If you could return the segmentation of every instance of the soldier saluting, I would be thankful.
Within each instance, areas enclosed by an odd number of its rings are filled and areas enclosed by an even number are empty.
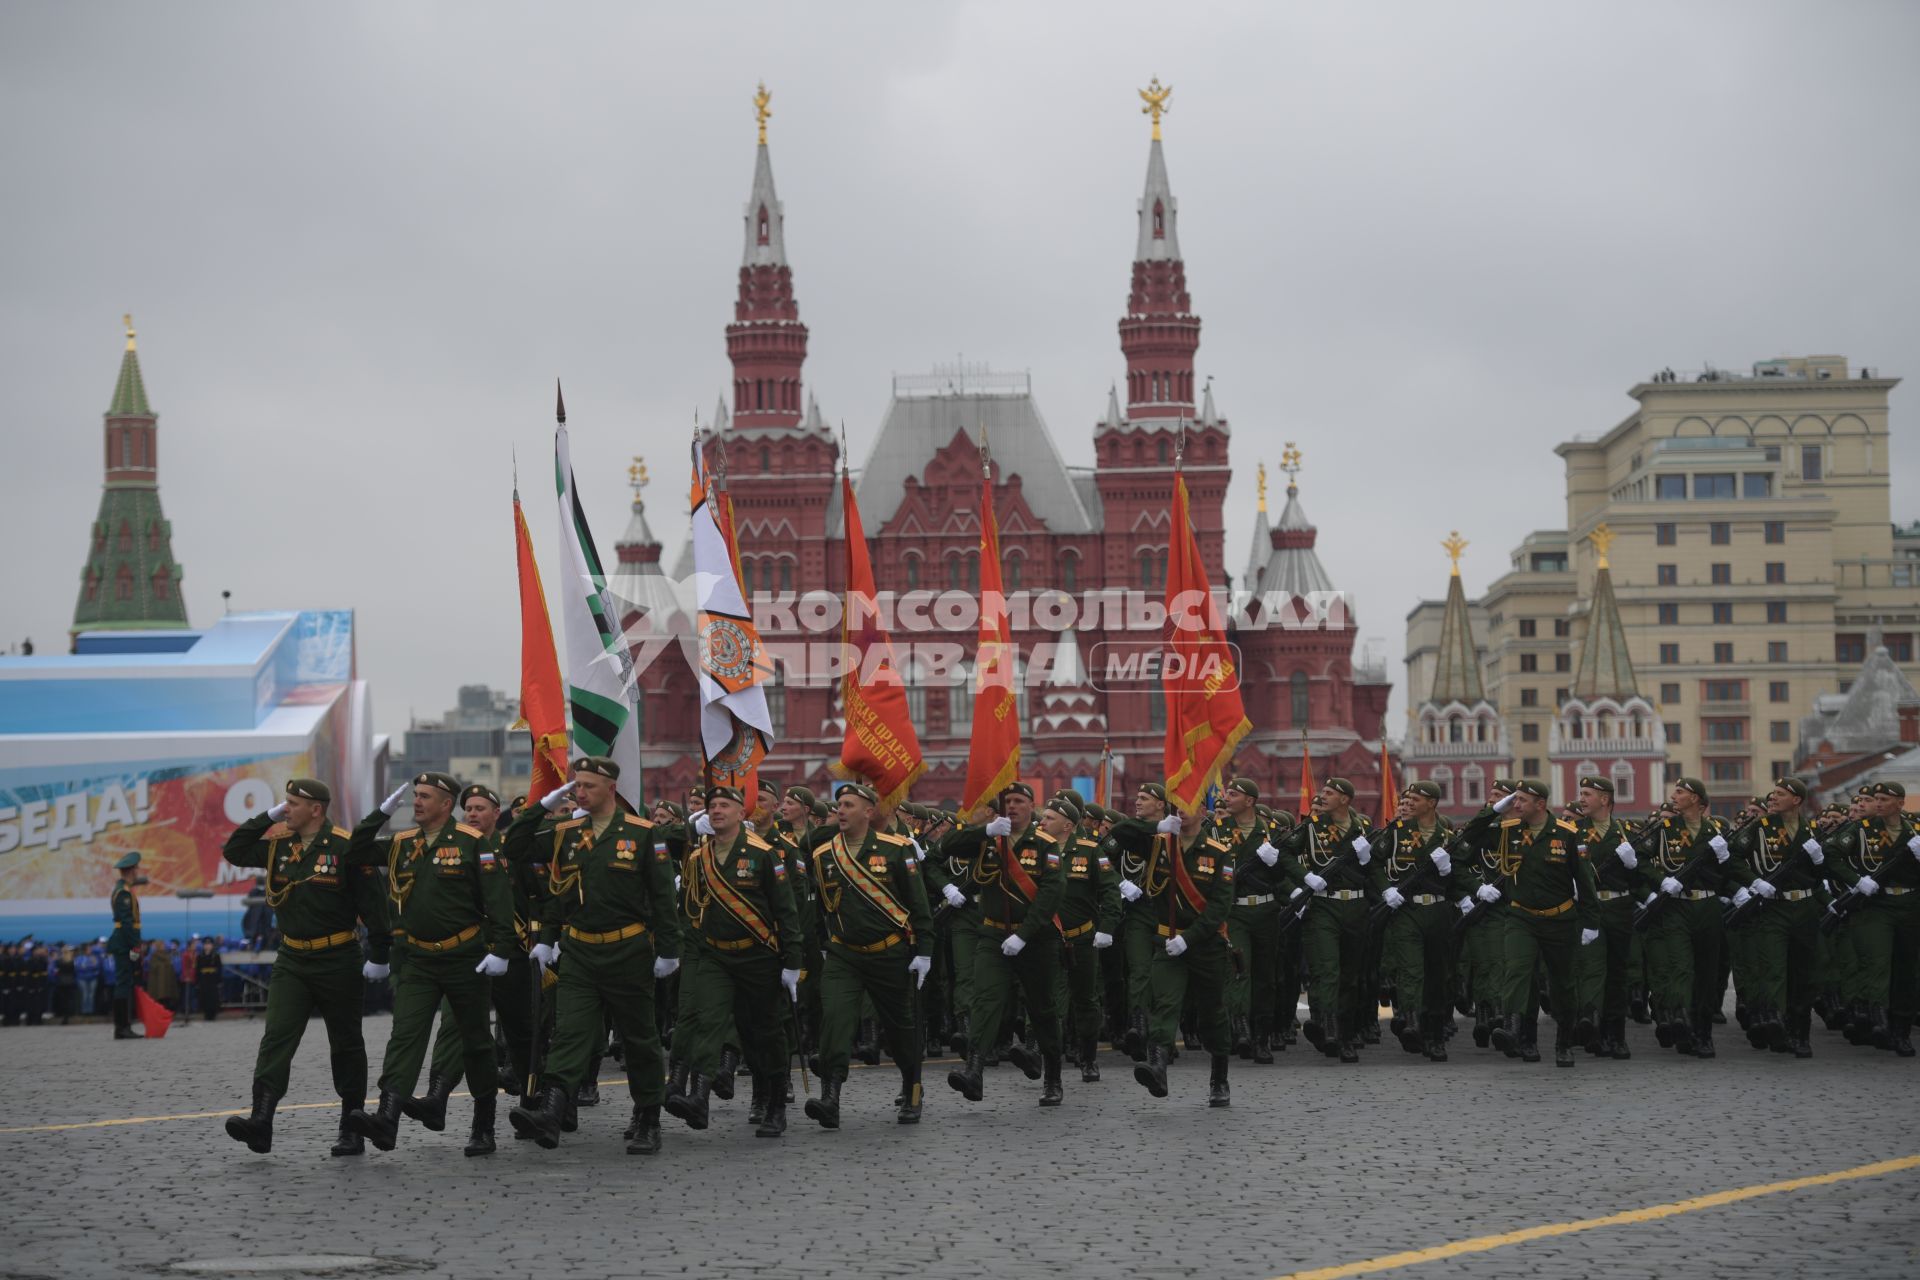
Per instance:
[[[1210,1057],[1209,1106],[1224,1107],[1230,1104],[1228,1075],[1231,1035],[1224,1001],[1231,965],[1224,929],[1233,903],[1235,864],[1232,848],[1201,829],[1183,850],[1177,845],[1182,817],[1174,812],[1161,825],[1173,839],[1159,878],[1148,875],[1141,900],[1161,944],[1148,961],[1148,980],[1151,1002],[1145,1062],[1135,1066],[1134,1076],[1155,1098],[1167,1096],[1167,1067],[1184,1004],[1191,999],[1197,1026]]]
[[[1348,779],[1333,777],[1323,785],[1313,800],[1313,814],[1279,842],[1277,864],[1284,879],[1314,895],[1303,923],[1303,948],[1309,976],[1309,1017],[1302,1032],[1315,1047],[1347,1064],[1357,1063],[1362,1019],[1373,1008],[1374,993],[1361,991],[1365,965],[1368,873],[1371,849],[1359,818],[1350,811],[1355,789]]]

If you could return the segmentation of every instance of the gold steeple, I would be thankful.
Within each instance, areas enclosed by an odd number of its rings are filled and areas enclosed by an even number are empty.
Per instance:
[[[1447,539],[1442,540],[1441,544],[1449,556],[1451,563],[1451,576],[1459,577],[1459,562],[1461,555],[1469,543],[1460,537],[1458,530],[1453,530]]]
[[[771,115],[769,105],[771,96],[764,83],[760,82],[753,100],[758,128],[758,144],[764,146],[767,141],[767,122]]]
[[[130,313],[122,315],[125,329],[126,343],[126,350],[131,352],[136,350],[136,333]]]
[[[1157,141],[1161,140],[1160,120],[1162,115],[1170,110],[1167,101],[1172,91],[1171,85],[1162,87],[1156,76],[1151,81],[1149,87],[1138,91],[1144,103],[1141,113],[1150,115],[1152,120],[1152,140]]]
[[[1264,514],[1267,510],[1267,472],[1263,461],[1257,465],[1257,481],[1258,511]]]
[[[1605,523],[1601,523],[1589,535],[1589,540],[1598,558],[1597,569],[1607,569],[1609,565],[1608,554],[1610,546],[1616,536]]]

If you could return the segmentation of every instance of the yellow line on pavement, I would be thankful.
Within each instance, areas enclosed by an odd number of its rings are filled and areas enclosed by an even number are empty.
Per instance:
[[[251,1107],[147,1116],[122,1117],[85,1121],[0,1128],[0,1135],[69,1131],[146,1124],[182,1120],[251,1115]],[[280,1112],[314,1109],[336,1109],[339,1105],[339,1099],[324,1102],[281,1104],[276,1110]],[[625,1086],[627,1078],[600,1079],[599,1084],[604,1087]],[[959,1061],[952,1058],[926,1059],[926,1066]],[[852,1063],[849,1070],[869,1069],[865,1063]],[[466,1091],[449,1095],[455,1098],[471,1097]]]
[[[1332,1280],[1387,1271],[1533,1241],[1607,1227],[1650,1222],[1769,1195],[1875,1177],[1920,1168],[1920,1154],[1883,1161],[1834,1172],[1728,1190],[1697,1197],[1581,1220],[1548,1224],[1498,1234],[1483,1236],[1334,1266],[1287,1273],[1275,1280]]]

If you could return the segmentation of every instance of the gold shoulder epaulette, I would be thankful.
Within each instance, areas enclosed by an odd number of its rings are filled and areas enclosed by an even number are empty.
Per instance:
[[[554,831],[558,832],[572,829],[584,825],[587,820],[583,818],[570,818],[555,824]]]
[[[1521,819],[1517,817],[1509,817],[1503,819],[1500,825],[1504,828],[1518,827],[1521,823]]]
[[[420,828],[415,827],[394,832],[391,838],[396,839],[405,839],[414,837],[419,834]]]
[[[873,833],[880,841],[898,846],[903,846],[911,843],[908,837],[889,833],[877,831]]]
[[[626,813],[624,816],[625,824],[643,829],[651,829],[654,825],[651,821],[633,813]]]
[[[333,826],[331,829],[333,835],[343,839],[351,839],[351,833],[347,828],[340,826]]]
[[[1571,821],[1564,819],[1557,819],[1557,825],[1566,830],[1573,831],[1577,833],[1579,829],[1577,824]]]
[[[830,850],[833,843],[832,837],[813,846],[813,849],[816,854],[822,851]]]
[[[1222,852],[1229,852],[1231,847],[1216,837],[1210,836],[1207,839],[1207,844],[1216,849]]]
[[[771,850],[772,846],[766,840],[762,838],[756,833],[748,833],[746,839],[748,846],[754,848]]]
[[[283,839],[292,834],[292,828],[284,822],[275,822],[268,827],[263,834],[263,838],[269,841]]]
[[[483,833],[478,829],[465,823],[455,823],[455,827],[456,831],[476,839],[481,839],[485,838]]]

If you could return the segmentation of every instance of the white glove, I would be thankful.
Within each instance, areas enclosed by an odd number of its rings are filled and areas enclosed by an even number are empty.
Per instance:
[[[1354,838],[1352,847],[1356,855],[1358,864],[1363,867],[1369,864],[1370,858],[1371,844],[1363,836]]]
[[[965,895],[954,885],[950,883],[944,886],[942,893],[945,900],[949,905],[956,909],[963,908],[967,902]]]
[[[538,943],[530,951],[530,959],[543,971],[548,968],[557,960],[559,949],[557,944]]]
[[[1003,837],[1011,835],[1012,829],[1010,819],[1004,816],[996,816],[988,821],[985,825],[985,834],[992,837]]]
[[[1746,887],[1736,889],[1731,901],[1735,907],[1742,907],[1754,896]]]
[[[1105,949],[1111,947],[1113,940],[1112,935],[1096,931],[1092,943],[1093,949]]]
[[[475,972],[491,978],[505,975],[508,970],[508,962],[502,957],[490,953],[485,955],[476,967]]]
[[[918,839],[910,836],[909,842],[914,851],[914,858],[916,862],[924,861],[926,857],[926,852],[924,847]]]
[[[1256,850],[1256,854],[1264,865],[1271,867],[1277,865],[1278,851],[1269,841],[1263,841]]]
[[[390,816],[398,810],[404,800],[411,795],[412,783],[407,783],[399,787],[380,804],[379,808],[382,813]]]
[[[1756,879],[1748,887],[1752,893],[1764,898],[1773,898],[1777,891],[1773,884],[1763,879]]]
[[[1135,883],[1128,879],[1123,878],[1118,885],[1119,892],[1124,901],[1129,902],[1137,901],[1143,896],[1142,891]]]
[[[584,819],[590,816],[590,811],[584,808],[579,807],[575,807],[571,810],[570,817],[574,820],[579,820]]]
[[[1463,897],[1456,905],[1463,915],[1469,914],[1479,905],[1471,894]]]
[[[1724,863],[1729,859],[1730,853],[1729,846],[1722,836],[1716,835],[1709,840],[1709,846],[1715,853],[1717,862]]]
[[[1630,870],[1637,868],[1637,854],[1630,843],[1623,841],[1616,848],[1615,853],[1622,866]]]
[[[1187,944],[1183,936],[1177,934],[1168,938],[1165,945],[1166,954],[1170,957],[1180,957],[1187,949]]]
[[[569,782],[550,792],[542,798],[541,804],[543,808],[549,811],[557,810],[567,801],[573,788],[573,783]]]
[[[1914,855],[1920,856],[1920,834],[1917,834],[1907,842],[1907,846]]]
[[[1025,941],[1017,934],[1011,934],[1003,942],[1001,948],[1002,954],[1010,958],[1018,956],[1025,948]]]
[[[1821,866],[1824,861],[1824,852],[1817,838],[1809,837],[1803,844],[1802,848],[1808,855],[1811,862],[1814,866]]]
[[[1436,848],[1429,857],[1437,873],[1444,877],[1451,874],[1451,859],[1449,853],[1444,848]]]
[[[1684,886],[1676,879],[1670,876],[1662,879],[1660,886],[1660,891],[1670,896],[1677,896],[1684,891]]]
[[[711,836],[715,834],[713,825],[707,812],[703,809],[693,819],[693,829],[696,834],[702,836]]]
[[[1600,932],[1596,929],[1581,929],[1580,940],[1581,945],[1589,945],[1598,940]]]
[[[1309,871],[1304,878],[1307,883],[1307,887],[1317,893],[1325,893],[1327,889],[1327,883],[1325,879]]]
[[[1875,879],[1870,876],[1862,875],[1855,885],[1856,890],[1867,896],[1871,896],[1879,891],[1880,887]]]
[[[1383,901],[1391,908],[1396,910],[1403,906],[1404,898],[1397,888],[1389,887],[1383,892]]]
[[[797,1002],[798,997],[797,992],[801,971],[797,969],[781,969],[780,974],[780,980],[781,984],[788,994],[790,1001]]]
[[[916,976],[916,988],[922,986],[931,969],[932,961],[930,956],[917,956],[909,962],[908,971]]]
[[[386,964],[380,964],[370,961],[363,963],[362,973],[365,980],[374,981],[386,979],[390,972],[390,966]]]
[[[664,979],[674,974],[680,968],[680,962],[678,958],[657,957],[653,965],[653,974],[656,980]]]
[[[1504,814],[1516,800],[1519,793],[1515,791],[1509,793],[1493,804],[1493,811],[1498,814]]]
[[[1475,895],[1479,901],[1491,904],[1496,902],[1502,897],[1502,890],[1492,885],[1482,885],[1476,890]]]
[[[1179,835],[1182,829],[1182,817],[1177,813],[1169,815],[1158,822],[1156,829],[1159,833],[1164,834]]]
[[[279,822],[284,818],[289,810],[289,804],[284,800],[269,808],[266,815],[272,822]]]

